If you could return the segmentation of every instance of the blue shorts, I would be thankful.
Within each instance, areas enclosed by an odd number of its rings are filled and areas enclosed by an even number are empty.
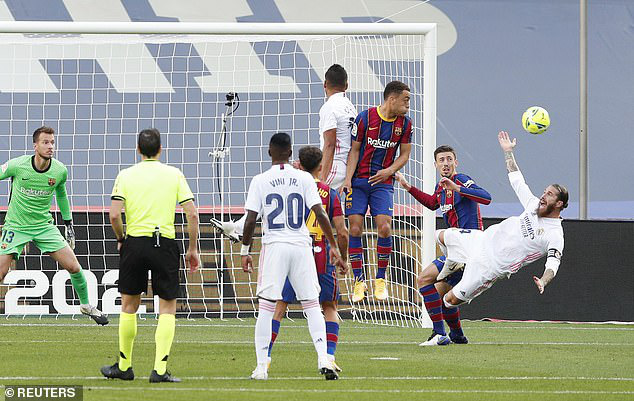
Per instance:
[[[365,215],[369,205],[371,216],[381,215],[393,216],[393,198],[394,188],[392,184],[386,184],[382,183],[371,186],[367,179],[363,178],[356,178],[352,180],[352,188],[350,192],[346,194],[345,203],[345,214],[348,216],[356,214]]]
[[[338,301],[339,299],[339,292],[336,271],[335,267],[332,265],[327,265],[327,272],[322,274],[318,274],[319,284],[321,288],[319,296],[319,302]],[[291,284],[287,277],[282,293],[282,301],[289,303],[293,303],[297,302],[295,292],[291,285]]]
[[[450,275],[443,280],[453,287],[462,279],[463,274],[464,270],[460,270]],[[437,267],[439,274],[444,266],[444,261],[445,263],[446,256],[443,255],[436,259],[432,263]]]

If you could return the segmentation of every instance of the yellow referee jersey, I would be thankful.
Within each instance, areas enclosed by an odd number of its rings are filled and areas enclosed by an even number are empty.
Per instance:
[[[176,203],[182,204],[195,199],[182,172],[177,168],[166,165],[155,159],[147,159],[137,164],[120,171],[116,179],[111,197],[111,199],[124,201],[127,228],[126,233],[130,236],[139,237],[146,236],[151,237],[156,227],[160,228],[160,234],[164,237],[174,239],[175,235],[174,223]]]

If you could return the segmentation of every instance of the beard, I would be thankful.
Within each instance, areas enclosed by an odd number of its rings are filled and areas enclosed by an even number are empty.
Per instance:
[[[553,204],[547,204],[544,210],[542,211],[540,211],[540,207],[538,207],[536,211],[538,216],[541,217],[547,216],[548,215],[552,213],[555,209],[555,205]]]

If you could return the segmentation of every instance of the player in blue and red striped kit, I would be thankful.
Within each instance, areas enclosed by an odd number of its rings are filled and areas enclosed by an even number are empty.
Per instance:
[[[446,145],[438,147],[434,153],[435,166],[441,176],[441,180],[437,184],[434,194],[430,195],[409,184],[402,175],[398,174],[396,178],[402,186],[422,204],[432,210],[441,209],[446,224],[450,227],[469,229],[482,230],[483,226],[479,208],[479,204],[488,205],[491,201],[491,196],[486,190],[480,187],[467,175],[456,172],[458,162],[453,148]],[[438,276],[445,263],[445,256],[441,256],[435,260],[418,275],[417,280],[419,291],[423,297],[425,306],[433,324],[433,331],[428,340],[419,345],[423,346],[446,345],[452,342],[466,344],[468,341],[461,328],[459,311],[458,307],[448,308],[442,303],[442,297],[463,278],[461,269],[442,280],[438,281]],[[449,337],[445,334],[444,320],[450,327]]]
[[[348,156],[346,175],[341,191],[345,193],[345,212],[349,219],[350,232],[349,247],[349,256],[355,280],[352,302],[358,302],[364,299],[367,288],[363,271],[363,258],[362,239],[364,218],[369,205],[371,215],[374,217],[378,232],[377,249],[378,268],[374,288],[374,297],[378,300],[386,300],[388,295],[385,277],[392,249],[391,221],[393,212],[393,177],[408,161],[411,149],[412,121],[406,115],[409,110],[410,90],[406,84],[398,81],[392,81],[385,86],[383,103],[379,106],[371,108],[360,113],[355,120],[356,130],[353,129],[351,149]]]

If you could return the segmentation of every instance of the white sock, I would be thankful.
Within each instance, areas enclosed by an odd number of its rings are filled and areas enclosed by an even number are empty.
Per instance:
[[[234,222],[234,226],[235,232],[236,235],[241,236],[243,235],[244,227],[246,220],[247,215],[245,213],[241,218]],[[261,214],[260,216],[259,212],[256,218],[256,221],[261,219]]]
[[[246,214],[244,214],[241,218],[234,222],[235,232],[238,236],[242,236],[244,230],[244,226],[246,221]]]
[[[325,320],[320,308],[318,299],[315,300],[303,301],[301,303],[306,316],[309,330],[317,353],[320,360],[323,359],[327,359],[327,342]]]
[[[272,321],[276,304],[267,300],[261,299],[259,301],[259,312],[255,327],[255,346],[257,361],[258,365],[263,364],[267,364],[268,360],[268,350],[271,339],[272,325]]]

